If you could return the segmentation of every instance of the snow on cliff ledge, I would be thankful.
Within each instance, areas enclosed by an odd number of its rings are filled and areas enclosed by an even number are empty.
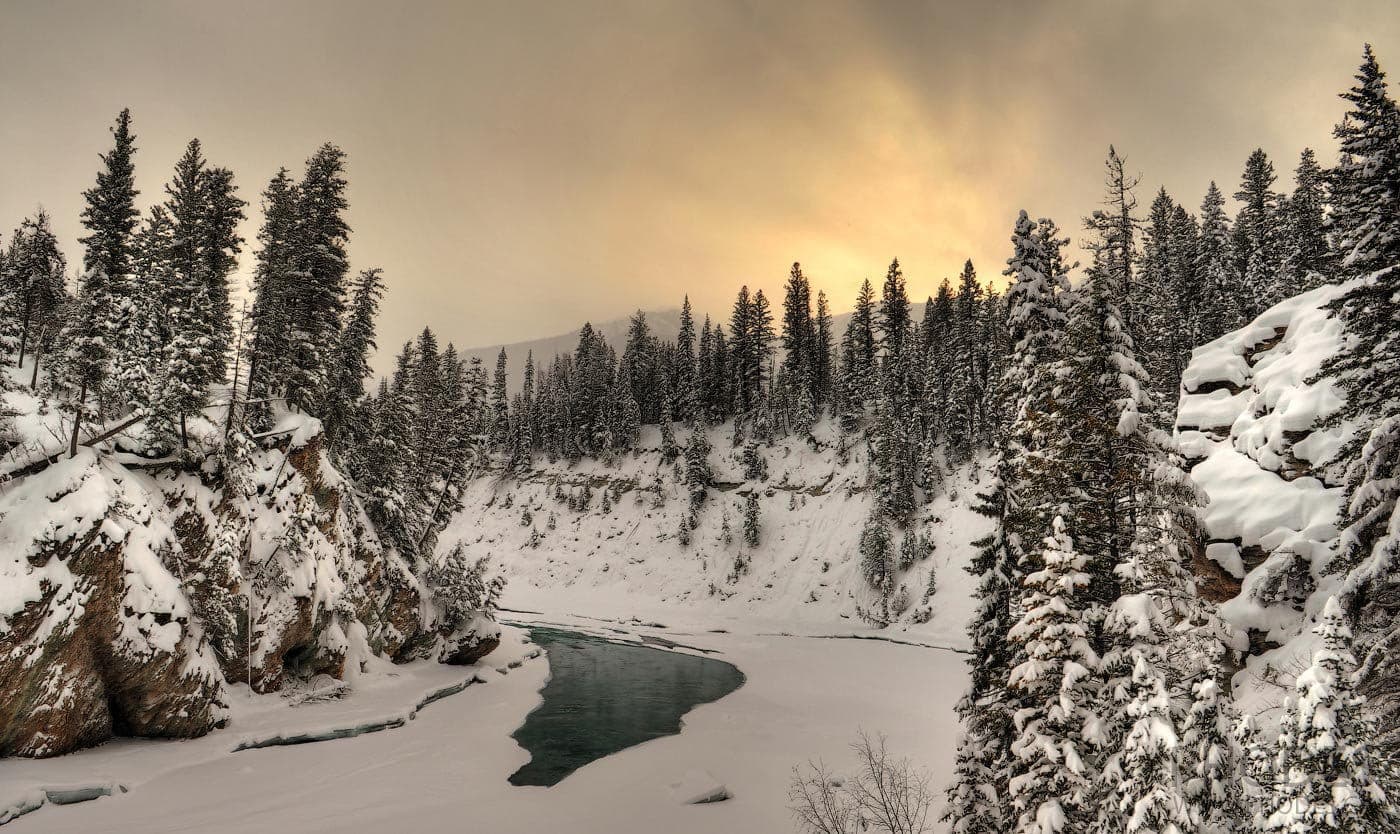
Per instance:
[[[1342,472],[1332,459],[1353,429],[1347,424],[1327,425],[1344,400],[1331,379],[1313,380],[1323,362],[1341,348],[1341,325],[1325,307],[1351,285],[1323,286],[1276,304],[1245,326],[1196,349],[1184,374],[1177,418],[1178,438],[1191,466],[1191,474],[1210,499],[1200,513],[1208,539],[1206,553],[1215,574],[1207,584],[1223,603],[1221,613],[1237,627],[1252,631],[1264,649],[1298,635],[1304,616],[1319,609],[1333,580],[1322,572],[1336,540],[1342,489]]]

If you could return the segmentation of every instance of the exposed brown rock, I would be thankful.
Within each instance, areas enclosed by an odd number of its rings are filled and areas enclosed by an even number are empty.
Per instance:
[[[187,621],[155,621],[162,628],[173,622],[183,635],[170,653],[145,642],[124,640],[123,626],[131,627],[134,618],[116,608],[126,596],[125,567],[121,546],[99,536],[100,522],[80,540],[63,542],[45,549],[30,561],[42,565],[52,558],[62,562],[77,580],[69,590],[49,586],[41,599],[26,606],[0,638],[0,754],[42,757],[62,754],[107,740],[116,734],[168,737],[200,736],[221,723],[226,709],[219,680],[198,671],[199,663],[191,663]],[[81,605],[81,613],[74,616],[73,602]],[[53,629],[46,639],[39,640],[45,629]]]

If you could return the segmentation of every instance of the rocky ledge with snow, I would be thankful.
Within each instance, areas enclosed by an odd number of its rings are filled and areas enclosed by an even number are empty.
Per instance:
[[[1200,511],[1207,544],[1196,566],[1205,594],[1219,603],[1221,617],[1249,638],[1251,655],[1235,689],[1246,710],[1268,714],[1281,703],[1294,674],[1306,665],[1316,641],[1309,628],[1330,597],[1343,591],[1347,577],[1328,570],[1338,544],[1345,476],[1338,452],[1354,433],[1354,425],[1336,418],[1345,400],[1333,379],[1319,375],[1324,363],[1344,347],[1342,325],[1327,308],[1353,284],[1322,286],[1280,302],[1243,327],[1196,349],[1184,374],[1177,418],[1177,438],[1208,501]],[[1357,636],[1362,647],[1377,635],[1368,607],[1357,620]],[[1361,689],[1376,699],[1384,695],[1385,682],[1363,677]]]
[[[410,564],[379,540],[353,488],[323,452],[319,422],[289,413],[260,443],[220,444],[218,425],[192,420],[193,447],[216,451],[187,461],[150,461],[115,447],[87,448],[0,485],[0,755],[54,756],[117,736],[194,737],[223,724],[228,714],[227,683],[250,683],[255,692],[271,692],[318,674],[353,680],[375,658],[399,661],[427,658],[470,664],[494,648],[500,631],[487,615],[452,618],[425,578],[427,566]],[[57,418],[39,399],[12,390],[5,395],[22,434],[9,457],[41,444],[39,431]]]

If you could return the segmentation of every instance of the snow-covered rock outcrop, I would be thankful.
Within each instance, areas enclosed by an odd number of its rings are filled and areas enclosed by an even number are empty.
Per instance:
[[[192,466],[145,460],[117,449],[91,449],[0,485],[0,755],[58,755],[120,735],[188,737],[207,733],[227,716],[225,683],[249,683],[259,693],[319,675],[352,680],[374,655],[396,661],[428,657],[455,663],[471,663],[495,647],[499,629],[486,617],[456,623],[420,576],[424,567],[410,565],[380,542],[351,484],[336,471],[322,450],[318,421],[288,414],[262,445],[213,453]],[[201,422],[196,429],[218,435],[218,426]],[[10,403],[35,398],[11,393]]]
[[[1339,527],[1344,474],[1336,452],[1352,436],[1353,426],[1334,417],[1343,403],[1342,393],[1330,378],[1317,378],[1322,364],[1343,346],[1342,325],[1325,307],[1351,285],[1325,286],[1290,298],[1267,310],[1249,324],[1195,350],[1184,376],[1177,418],[1178,439],[1191,465],[1191,474],[1210,499],[1200,513],[1207,538],[1205,558],[1196,564],[1206,593],[1219,602],[1223,618],[1250,636],[1253,655],[1243,683],[1265,704],[1281,701],[1279,686],[1289,681],[1312,647],[1308,626],[1343,579],[1325,570],[1335,550]]]

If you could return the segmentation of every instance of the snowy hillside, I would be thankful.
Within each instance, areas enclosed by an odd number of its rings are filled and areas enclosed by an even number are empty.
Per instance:
[[[879,601],[860,573],[859,538],[872,501],[866,492],[868,449],[861,439],[842,462],[837,448],[840,438],[829,419],[814,427],[815,445],[791,436],[761,450],[768,477],[747,481],[728,424],[709,431],[714,479],[688,543],[682,543],[680,529],[691,510],[683,482],[661,452],[657,427],[645,427],[637,450],[611,465],[587,459],[574,466],[540,462],[524,479],[490,477],[474,480],[464,497],[465,509],[441,536],[441,550],[461,543],[472,557],[489,555],[509,578],[504,604],[524,609],[621,615],[684,608],[718,622],[730,618],[853,628],[865,627],[856,610],[877,610]],[[915,528],[933,542],[932,554],[899,571],[890,615],[899,628],[943,644],[961,645],[973,602],[964,566],[971,555],[970,542],[986,531],[986,521],[968,509],[977,488],[973,466],[950,477],[943,493],[919,511]],[[745,504],[751,494],[758,496],[759,545],[751,548],[744,540]],[[937,592],[926,600],[931,572],[935,573]],[[685,429],[677,429],[679,443],[685,443]]]
[[[1209,562],[1197,567],[1207,578],[1205,592],[1220,603],[1222,617],[1249,635],[1253,652],[1245,685],[1273,703],[1281,700],[1282,690],[1310,654],[1312,637],[1307,630],[1341,580],[1323,570],[1334,551],[1342,492],[1342,472],[1331,459],[1352,433],[1349,424],[1330,425],[1327,420],[1342,404],[1340,392],[1330,379],[1313,380],[1323,361],[1338,351],[1342,337],[1340,323],[1323,308],[1351,285],[1328,285],[1286,300],[1266,311],[1249,324],[1195,350],[1184,375],[1177,421],[1179,440],[1192,465],[1191,474],[1210,498],[1201,515],[1208,540],[1205,553]]]

